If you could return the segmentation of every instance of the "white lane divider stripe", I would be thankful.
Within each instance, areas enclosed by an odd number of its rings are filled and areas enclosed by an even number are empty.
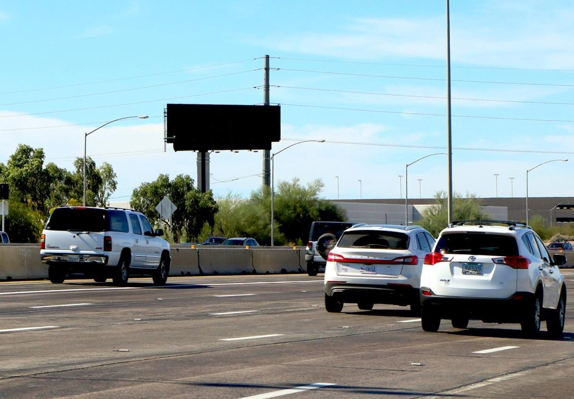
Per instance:
[[[219,298],[228,297],[237,297],[250,296],[254,296],[257,294],[249,294],[245,293],[247,294],[235,294],[217,295],[212,295],[215,297],[221,297]]]
[[[114,290],[122,290],[137,289],[141,289],[138,287],[111,287],[107,288],[91,288],[73,289],[51,290],[26,291],[8,292],[4,292],[0,293],[0,295],[8,295],[29,294],[40,294],[49,293],[47,294],[55,293],[76,292],[91,291]]]
[[[247,310],[245,311],[234,311],[226,312],[214,313],[210,313],[210,315],[217,316],[229,315],[244,314],[258,312],[258,310]]]
[[[441,392],[441,396],[431,396],[426,399],[437,399],[444,398],[444,396],[457,395],[461,393],[469,391],[491,385],[491,384],[509,380],[516,378],[525,376],[532,371],[523,371],[515,373],[506,375],[492,378],[482,382],[472,384],[451,390]]]
[[[271,392],[265,394],[261,394],[240,398],[243,399],[267,399],[298,393],[305,391],[313,390],[335,385],[331,383],[314,383],[314,384],[303,386],[296,387],[294,388]]]
[[[60,328],[60,326],[42,326],[38,327],[17,328],[0,330],[0,333],[7,333],[16,332],[27,331],[40,330],[53,329]]]
[[[276,337],[284,335],[285,334],[271,334],[267,335],[253,336],[246,337],[228,338],[224,339],[220,339],[220,341],[234,341],[245,340],[260,339],[265,338]]]
[[[35,306],[31,306],[30,309],[41,309],[48,308],[67,307],[84,306],[88,306],[93,304],[91,303],[76,303],[74,304],[69,304],[51,305]]]
[[[518,346],[503,346],[505,347],[501,347],[484,350],[472,352],[472,353],[477,354],[486,354],[498,352],[507,350],[516,349],[520,347]]]
[[[422,320],[419,318],[417,319],[403,320],[397,321],[400,323],[406,323],[419,322]]]

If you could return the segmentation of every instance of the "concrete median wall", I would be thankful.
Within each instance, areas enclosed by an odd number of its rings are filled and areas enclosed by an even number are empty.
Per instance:
[[[172,258],[170,276],[214,275],[221,274],[254,274],[295,273],[307,271],[304,256],[305,251],[304,247],[293,248],[289,247],[261,247],[249,249],[243,248],[214,247],[204,248],[175,246],[170,249]],[[0,281],[11,280],[44,279],[48,278],[48,267],[40,262],[40,249],[38,244],[2,244],[0,248]]]

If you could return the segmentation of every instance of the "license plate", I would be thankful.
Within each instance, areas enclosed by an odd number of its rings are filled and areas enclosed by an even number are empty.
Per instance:
[[[482,275],[483,273],[483,265],[480,263],[463,263],[462,273],[468,275]]]
[[[360,267],[361,274],[362,273],[369,273],[373,274],[376,273],[376,266],[370,265],[364,265]]]
[[[67,261],[70,262],[79,262],[80,258],[80,256],[78,255],[68,255],[67,257]]]

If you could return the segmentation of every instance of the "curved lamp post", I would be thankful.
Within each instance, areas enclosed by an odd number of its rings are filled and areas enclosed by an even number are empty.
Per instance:
[[[107,125],[120,120],[135,118],[146,119],[149,117],[147,116],[128,116],[126,117],[118,118],[110,121],[104,124],[89,132],[85,133],[84,142],[84,148],[83,171],[83,205],[86,206],[86,172],[87,150],[87,136],[102,128]]]
[[[274,246],[274,170],[275,170],[274,166],[274,162],[275,156],[288,149],[296,145],[304,143],[313,142],[324,143],[326,140],[303,140],[305,141],[300,141],[292,144],[282,149],[276,153],[273,153],[271,157],[271,173],[272,171],[271,178],[271,222],[271,246]]]
[[[532,168],[527,170],[526,173],[526,221],[526,225],[530,224],[529,223],[529,217],[528,198],[528,182],[529,172],[545,164],[553,162],[558,162],[558,161],[562,162],[566,162],[569,160],[567,159],[554,159],[539,164]]]
[[[408,167],[424,159],[432,156],[443,155],[448,155],[445,153],[434,153],[422,157],[410,163],[406,164],[405,173],[405,226],[408,226]]]

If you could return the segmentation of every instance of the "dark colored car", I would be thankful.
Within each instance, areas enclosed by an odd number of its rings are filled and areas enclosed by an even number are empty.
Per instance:
[[[226,239],[227,238],[221,237],[209,237],[203,242],[198,245],[221,245]]]
[[[247,237],[236,237],[234,238],[230,238],[225,240],[221,245],[242,246],[247,246],[251,247],[255,246],[259,246],[258,242],[253,238]]]
[[[557,242],[553,242],[548,245],[547,248],[549,249],[568,250],[573,250],[573,247],[571,243],[567,241],[562,241],[564,242],[558,241]]]

